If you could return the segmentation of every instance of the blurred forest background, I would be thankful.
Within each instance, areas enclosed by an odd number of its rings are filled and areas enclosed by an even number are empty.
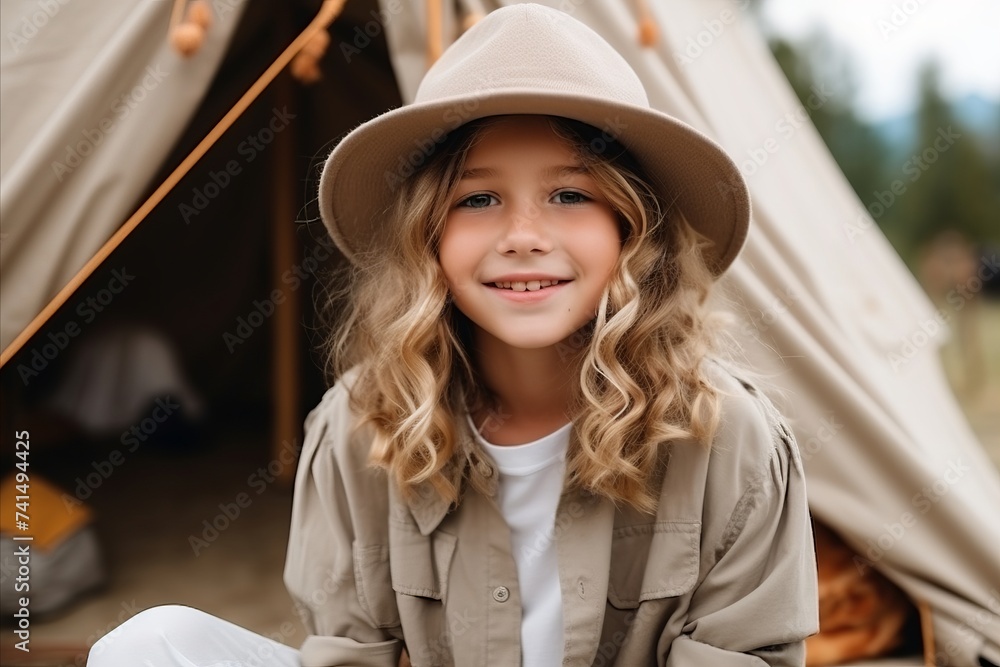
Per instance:
[[[938,314],[951,328],[951,335],[942,350],[945,370],[974,429],[1000,466],[1000,268],[996,262],[1000,253],[1000,90],[993,99],[977,92],[949,96],[944,92],[942,66],[930,55],[916,67],[917,98],[913,107],[893,116],[869,121],[861,111],[857,98],[863,73],[847,47],[821,25],[804,35],[791,37],[760,21],[773,52],[818,131],[858,197],[938,308]],[[815,85],[832,92],[829,101],[813,109],[805,105]],[[969,67],[988,67],[983,60]]]
[[[905,115],[874,123],[865,122],[852,106],[857,78],[850,64],[828,34],[819,31],[802,44],[779,38],[770,39],[771,49],[799,97],[805,101],[820,82],[834,93],[829,102],[812,110],[811,119],[849,181],[887,237],[916,274],[923,251],[945,234],[957,233],[980,247],[1000,243],[1000,104],[973,93],[955,101],[942,95],[939,68],[933,60],[926,61],[919,72],[919,101],[915,110]],[[950,147],[923,155],[950,127],[958,137]],[[891,183],[900,179],[908,188],[901,194],[893,193]]]

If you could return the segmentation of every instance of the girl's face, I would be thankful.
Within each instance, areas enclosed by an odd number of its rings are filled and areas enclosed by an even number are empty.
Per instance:
[[[439,251],[439,260],[456,306],[472,321],[480,335],[488,335],[513,348],[535,349],[558,345],[595,316],[597,305],[620,254],[621,241],[618,221],[611,207],[571,147],[554,133],[544,118],[539,116],[512,116],[498,118],[483,130],[467,155],[465,169],[451,199]]]

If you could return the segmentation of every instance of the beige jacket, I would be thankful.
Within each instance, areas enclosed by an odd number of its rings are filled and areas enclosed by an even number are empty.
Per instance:
[[[724,391],[722,428],[711,450],[686,442],[664,447],[657,479],[662,489],[657,515],[644,515],[583,492],[563,492],[557,512],[555,529],[564,615],[564,665],[714,667],[804,664],[804,638],[818,630],[815,563],[802,466],[792,435],[763,395],[713,361],[705,364],[712,381]],[[306,435],[297,475],[284,579],[310,633],[302,648],[303,667],[344,665],[394,667],[405,646],[414,667],[458,665],[464,667],[520,665],[520,596],[509,530],[495,502],[498,472],[469,432],[461,465],[450,466],[448,474],[474,476],[456,510],[428,491],[407,505],[381,471],[365,467],[369,440],[364,430],[350,435],[349,375],[332,387],[306,419]]]

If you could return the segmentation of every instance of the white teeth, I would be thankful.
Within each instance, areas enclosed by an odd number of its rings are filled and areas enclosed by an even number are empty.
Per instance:
[[[501,289],[509,289],[520,292],[527,291],[536,291],[543,288],[559,284],[560,280],[531,280],[533,281],[511,282],[502,282],[498,281],[493,283],[494,286]]]

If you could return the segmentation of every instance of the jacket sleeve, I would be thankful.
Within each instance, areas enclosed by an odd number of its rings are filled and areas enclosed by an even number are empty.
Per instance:
[[[356,528],[354,518],[365,492],[379,493],[378,487],[366,482],[372,471],[360,467],[347,455],[349,435],[347,426],[346,391],[340,384],[327,392],[322,401],[308,416],[305,423],[305,435],[295,480],[290,532],[283,579],[308,633],[301,650],[303,667],[397,667],[403,646],[402,641],[377,625],[359,602],[353,554]],[[374,497],[369,501],[377,507],[380,498]]]
[[[702,525],[714,526],[703,534],[703,575],[692,596],[688,619],[681,632],[671,643],[666,667],[802,666],[805,660],[804,639],[818,630],[818,603],[814,546],[801,460],[793,437],[769,402],[750,386],[734,412],[727,415],[730,437],[711,465],[720,469],[709,475],[706,491],[706,506],[717,518]]]

